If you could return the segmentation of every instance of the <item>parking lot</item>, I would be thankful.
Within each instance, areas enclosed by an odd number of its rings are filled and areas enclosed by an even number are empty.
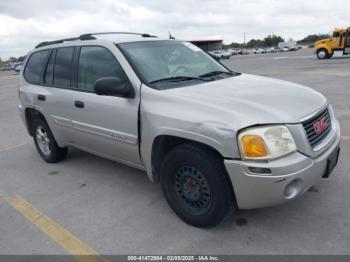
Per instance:
[[[312,49],[303,49],[295,52],[239,56],[233,56],[227,60],[221,60],[225,65],[235,71],[273,77],[307,85],[324,94],[332,104],[342,128],[341,155],[338,165],[329,179],[323,179],[300,198],[286,205],[256,210],[238,212],[232,220],[223,225],[209,229],[199,229],[186,225],[174,214],[164,199],[159,184],[152,184],[143,172],[74,149],[70,150],[66,160],[58,164],[47,164],[39,156],[19,117],[17,110],[17,76],[9,73],[0,74],[0,254],[7,254],[199,254],[350,254],[350,164],[349,159],[350,151],[350,57],[338,57],[328,60],[316,60]]]

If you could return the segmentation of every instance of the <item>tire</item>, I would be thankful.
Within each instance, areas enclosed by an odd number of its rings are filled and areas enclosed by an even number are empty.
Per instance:
[[[62,148],[58,146],[56,141],[51,131],[46,122],[41,119],[35,119],[33,122],[33,139],[38,152],[42,159],[48,163],[56,163],[62,161],[66,157],[67,153],[67,148]]]
[[[322,48],[318,50],[317,50],[316,54],[318,59],[327,59],[329,58],[329,54],[327,50],[323,48]]]
[[[190,144],[183,144],[172,149],[166,156],[161,166],[160,175],[160,181],[163,192],[168,203],[173,210],[184,222],[197,227],[209,227],[214,226],[224,221],[232,215],[234,210],[234,194],[230,180],[223,165],[222,160],[213,152],[200,145]]]

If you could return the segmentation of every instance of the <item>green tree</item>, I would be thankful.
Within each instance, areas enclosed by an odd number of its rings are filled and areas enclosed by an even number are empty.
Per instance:
[[[274,35],[269,35],[263,39],[263,41],[266,47],[267,46],[278,46],[278,43],[283,42],[284,42],[284,39],[280,36],[275,35],[273,34]]]
[[[313,35],[309,35],[298,41],[298,44],[310,44],[322,39],[329,38],[329,34],[311,34]]]
[[[230,44],[223,47],[225,48],[243,48],[245,47],[250,48],[269,47],[273,46],[277,46],[279,42],[284,42],[284,39],[280,36],[276,35],[272,34],[274,35],[269,35],[264,38],[263,40],[259,39],[252,39],[246,43],[246,45],[242,44],[244,43],[239,43],[233,42]]]

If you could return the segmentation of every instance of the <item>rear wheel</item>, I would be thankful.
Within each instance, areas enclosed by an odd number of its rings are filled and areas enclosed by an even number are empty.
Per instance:
[[[167,154],[162,164],[160,181],[162,189],[167,201],[175,213],[183,220],[187,223],[199,227],[207,227],[217,225],[231,215],[234,208],[233,202],[234,194],[221,159],[214,153],[204,147],[191,144],[185,144],[176,147]]]
[[[34,132],[33,137],[36,148],[40,155],[46,162],[50,163],[54,163],[58,162],[62,160],[66,157],[67,153],[67,148],[62,148],[58,146],[56,141],[53,136],[51,131],[46,122],[41,119],[35,119],[33,123],[33,128]]]
[[[316,55],[317,53],[317,58],[320,59],[327,59],[329,58],[329,54],[327,50],[323,48],[322,48],[318,50],[317,49]]]

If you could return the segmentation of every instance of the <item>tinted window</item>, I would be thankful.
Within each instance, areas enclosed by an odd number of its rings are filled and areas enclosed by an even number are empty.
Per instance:
[[[49,52],[49,50],[44,50],[46,51],[40,51],[32,54],[29,59],[26,66],[24,74],[26,80],[34,84],[38,84],[40,83],[40,79],[45,66],[47,60],[47,56]]]
[[[79,61],[78,82],[78,88],[88,91],[93,91],[94,84],[97,79],[104,77],[118,77],[123,81],[127,81],[127,78],[121,66],[111,52],[104,48],[100,47],[86,46],[88,47],[82,47],[81,49]]]
[[[55,49],[51,54],[49,59],[44,78],[44,83],[50,85],[52,84],[53,76],[53,72],[55,56],[56,52],[55,53]]]
[[[57,49],[57,52],[55,62],[54,71],[53,84],[58,86],[69,87],[70,85],[72,67],[72,63],[74,48],[72,47],[69,47],[65,48],[61,48]]]

